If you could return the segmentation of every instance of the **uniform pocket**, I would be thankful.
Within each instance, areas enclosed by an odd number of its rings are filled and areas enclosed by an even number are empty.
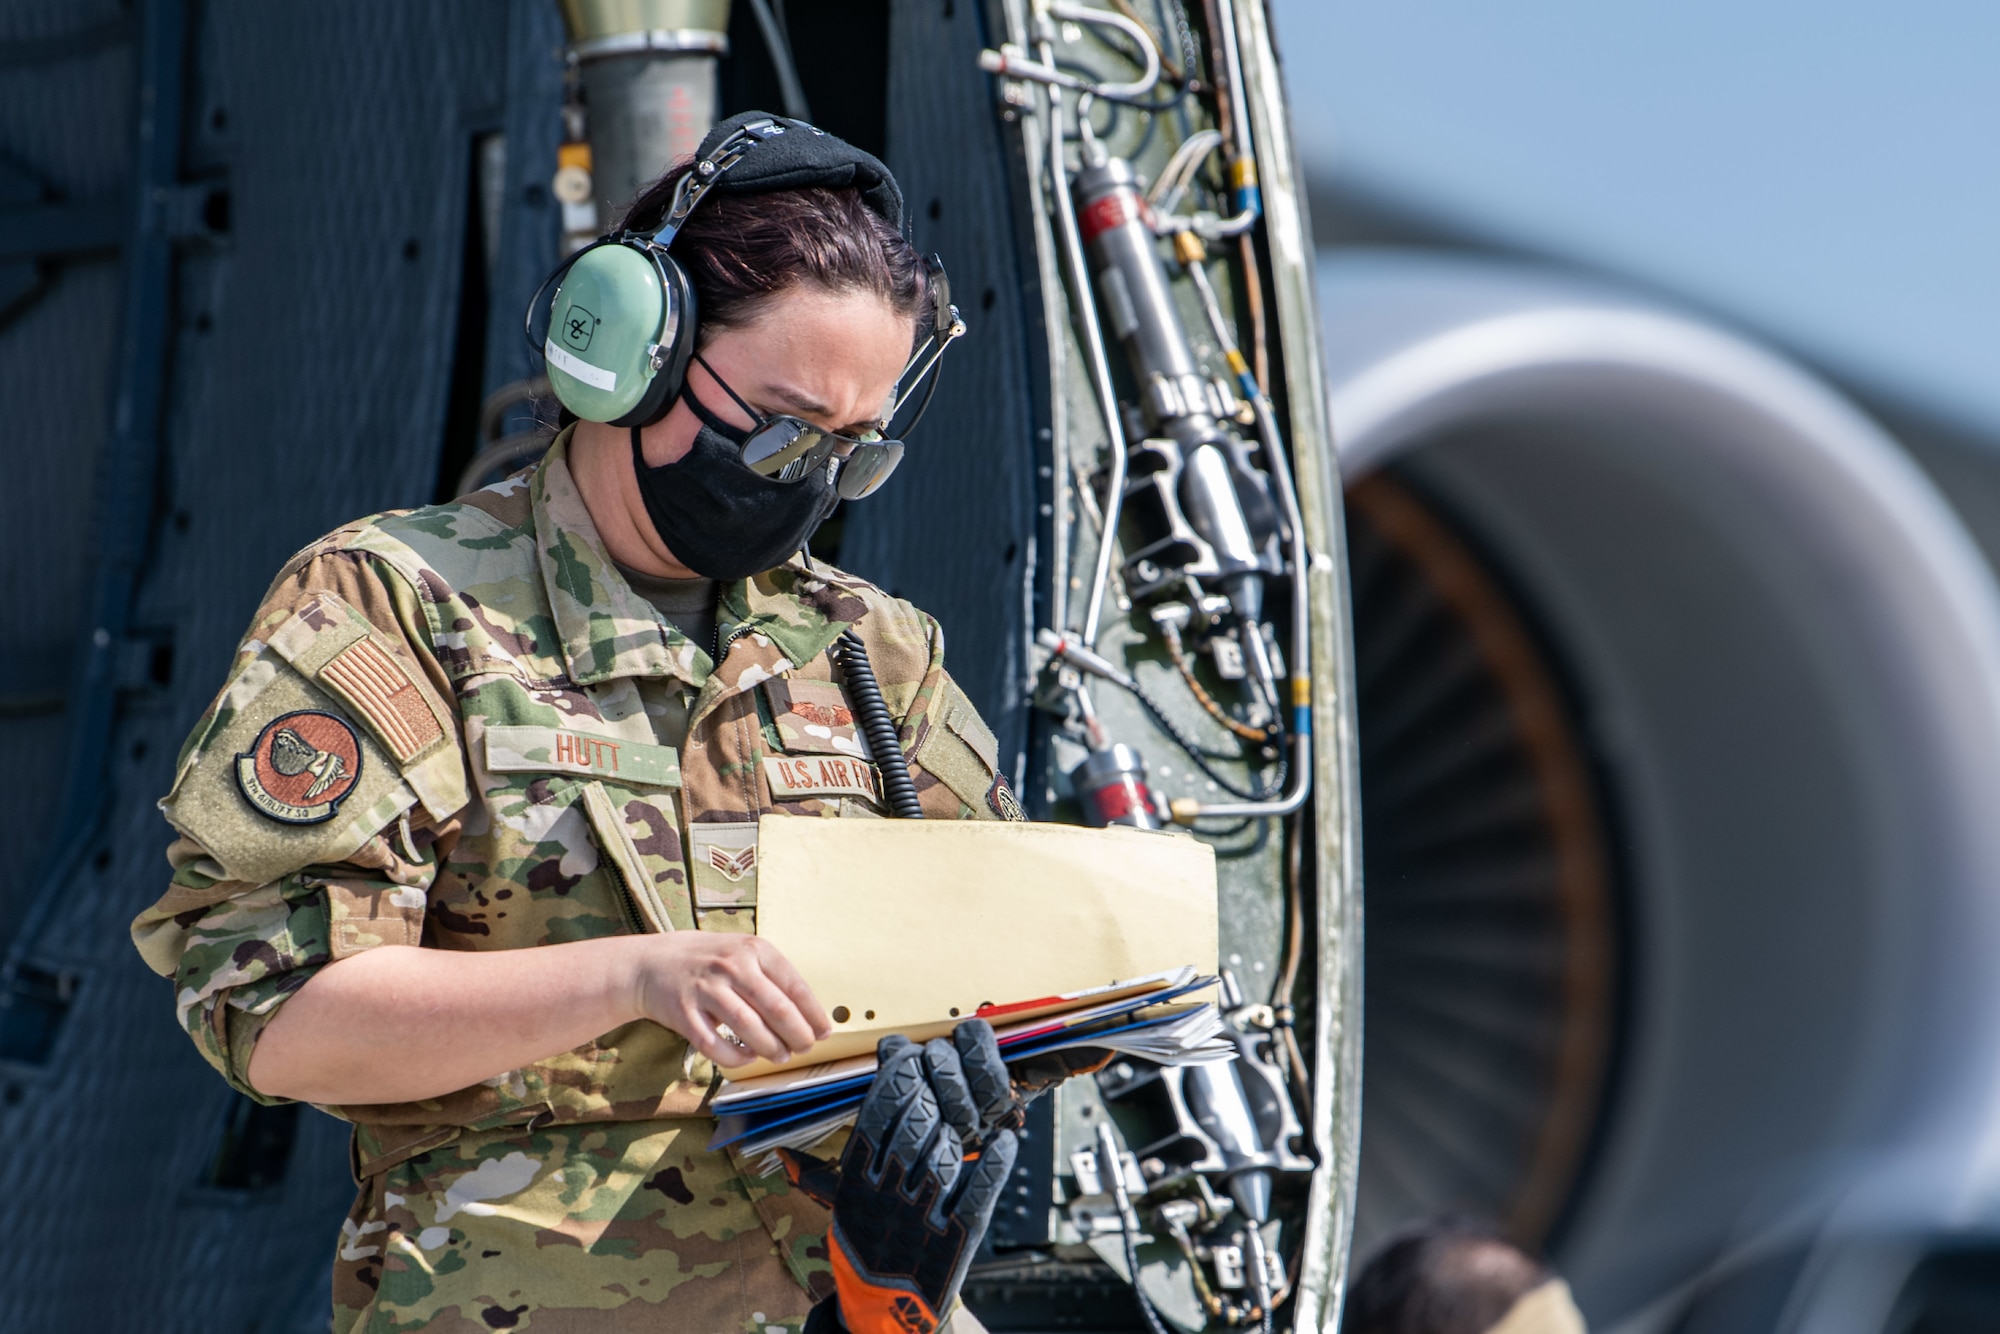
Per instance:
[[[472,876],[475,901],[461,910],[501,937],[551,943],[629,932],[645,933],[692,928],[674,790],[681,782],[676,749],[590,725],[596,718],[549,718],[557,710],[520,699],[505,679],[482,686],[481,714],[468,729],[478,785],[494,827],[481,843],[492,855]]]
[[[776,752],[761,759],[762,776],[772,803],[798,815],[881,814],[885,809],[879,772],[869,759],[847,699],[839,686],[827,681],[777,677],[762,684],[766,743]]]
[[[680,867],[656,868],[658,858],[645,856],[639,845],[640,838],[652,837],[654,820],[662,821],[671,830],[676,824],[671,798],[662,792],[647,798],[616,796],[602,781],[584,783],[582,801],[594,835],[638,928],[658,934],[675,930],[687,922],[686,892],[669,896],[661,888],[672,889]],[[635,837],[634,822],[642,826]]]

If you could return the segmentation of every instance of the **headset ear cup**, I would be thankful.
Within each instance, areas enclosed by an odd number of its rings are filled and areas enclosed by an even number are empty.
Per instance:
[[[563,404],[582,420],[630,425],[650,418],[665,397],[655,385],[666,358],[655,369],[655,348],[684,323],[657,253],[643,240],[621,234],[586,248],[559,271],[560,281],[549,307],[549,324],[542,348],[552,389]]]
[[[680,393],[694,346],[696,317],[694,290],[690,278],[672,256],[651,247],[646,252],[654,266],[665,298],[661,327],[654,338],[662,352],[662,364],[649,381],[646,392],[634,408],[610,424],[621,427],[647,427],[665,416]]]
[[[658,377],[667,405],[675,400],[681,391],[697,340],[698,326],[698,304],[693,284],[685,269],[669,254],[660,256],[665,281],[675,308],[682,314],[667,343],[665,364]]]

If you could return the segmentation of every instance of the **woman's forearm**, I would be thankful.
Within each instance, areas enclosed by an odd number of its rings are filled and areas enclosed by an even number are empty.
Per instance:
[[[249,1064],[249,1083],[261,1093],[334,1106],[397,1103],[436,1097],[559,1054],[637,1019],[649,1019],[686,1036],[697,1050],[726,1069],[758,1057],[784,1062],[832,1033],[832,1022],[797,972],[770,942],[756,936],[690,930],[486,952],[464,952],[405,946],[382,946],[324,966],[283,1004],[263,1030]]]
[[[334,1105],[395,1103],[436,1097],[573,1048],[641,1016],[634,981],[634,953],[645,937],[615,937],[521,950],[465,952],[387,945],[326,965],[286,1002],[263,1031],[249,1065],[250,1085],[266,1095]]]

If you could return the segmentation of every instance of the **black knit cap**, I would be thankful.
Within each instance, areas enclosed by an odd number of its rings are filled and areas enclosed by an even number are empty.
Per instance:
[[[901,233],[903,222],[903,195],[888,168],[878,158],[808,123],[758,111],[746,111],[717,123],[702,141],[696,157],[707,158],[732,132],[754,121],[768,120],[784,126],[786,132],[758,142],[714,184],[716,194],[747,194],[816,187],[858,189],[866,206]]]

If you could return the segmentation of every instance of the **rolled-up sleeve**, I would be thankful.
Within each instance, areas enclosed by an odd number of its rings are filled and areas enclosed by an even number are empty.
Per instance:
[[[382,944],[420,945],[433,858],[427,854],[414,861],[390,845],[401,832],[367,848],[382,865],[368,868],[353,864],[309,868],[257,886],[211,875],[218,869],[190,840],[182,839],[169,853],[178,861],[168,893],[133,922],[132,935],[147,963],[174,982],[176,1019],[205,1059],[235,1087],[262,1102],[276,1102],[251,1086],[247,1071],[257,1038],[281,1005],[326,964]],[[411,835],[421,854],[436,846],[429,829]]]
[[[455,740],[443,702],[450,685],[429,650],[420,607],[406,586],[365,557],[338,550],[304,556],[275,583],[236,656],[231,676],[184,746],[174,787],[161,806],[180,836],[167,851],[172,875],[166,894],[131,923],[133,940],[149,966],[174,982],[176,1018],[204,1057],[238,1090],[269,1103],[247,1080],[257,1037],[284,1002],[329,963],[381,945],[421,944],[430,884],[457,831],[456,812],[435,812],[417,798],[439,786],[412,781],[412,752],[395,744],[408,738],[409,700],[386,723],[369,715],[370,696],[328,684],[324,667],[342,650],[363,644],[373,684],[405,682],[435,716],[441,743]],[[245,768],[264,747],[267,733],[289,726],[303,736],[343,738],[353,746],[337,766],[315,760],[334,775],[326,812],[309,821],[268,797],[261,803]],[[434,776],[439,745],[426,752]]]

